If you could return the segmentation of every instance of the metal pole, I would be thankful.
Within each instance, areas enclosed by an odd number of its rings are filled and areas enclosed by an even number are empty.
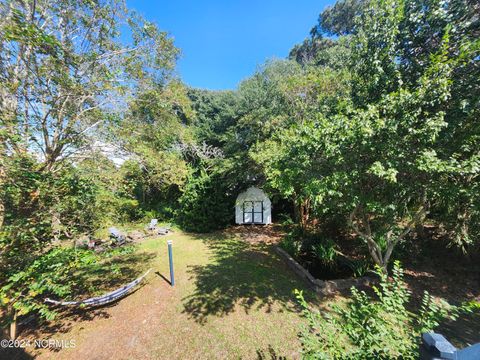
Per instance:
[[[174,273],[173,262],[172,245],[172,241],[170,240],[167,241],[168,247],[169,260],[170,274],[170,278],[171,286],[174,286]]]

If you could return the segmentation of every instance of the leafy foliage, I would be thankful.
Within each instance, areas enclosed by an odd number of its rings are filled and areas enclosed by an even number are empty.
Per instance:
[[[87,179],[78,174],[72,169],[64,169],[60,172],[55,174],[48,174],[39,170],[39,164],[29,156],[9,159],[2,195],[7,209],[0,237],[1,262],[2,270],[6,271],[14,267],[21,268],[44,249],[53,237],[63,239],[79,233],[92,231],[96,227],[95,223],[97,211],[95,205],[97,193],[97,188]]]
[[[291,232],[287,234],[287,235],[283,237],[279,245],[283,249],[294,258],[296,257],[300,254],[302,247],[302,242],[295,232]]]
[[[380,278],[379,286],[374,288],[375,298],[362,291],[352,288],[352,296],[345,306],[334,305],[330,312],[320,313],[310,310],[300,291],[296,292],[297,298],[302,306],[309,325],[301,334],[301,339],[303,346],[303,356],[308,359],[417,359],[421,333],[431,331],[438,325],[440,320],[447,317],[454,318],[458,312],[457,308],[444,302],[437,303],[429,294],[425,293],[418,313],[412,313],[407,308],[410,297],[410,293],[403,280],[403,271],[397,261],[393,268],[391,281],[379,268],[376,273]]]
[[[349,61],[341,63],[340,71],[329,63],[320,63],[316,60],[338,44],[323,50],[319,48],[313,60],[303,64],[305,69],[312,65],[322,70],[316,73],[317,80],[309,79],[306,84],[330,84],[320,91],[314,87],[292,93],[295,100],[288,105],[301,116],[290,125],[257,144],[251,156],[262,168],[270,186],[291,199],[298,207],[298,219],[305,227],[311,219],[344,216],[351,228],[365,243],[374,262],[385,269],[397,244],[405,241],[415,225],[428,219],[449,228],[453,242],[461,246],[470,246],[478,228],[472,220],[478,216],[476,187],[478,154],[469,146],[478,139],[478,128],[472,125],[469,110],[459,111],[462,102],[468,108],[479,101],[479,89],[474,80],[464,72],[466,68],[478,75],[478,41],[471,37],[477,32],[478,20],[474,20],[475,5],[467,2],[463,8],[455,1],[447,4],[436,2],[419,3],[405,0],[373,1],[362,2],[340,2],[323,13],[311,40],[318,39],[332,31],[328,21],[338,22],[338,34],[345,34],[337,40],[350,47]],[[342,23],[342,11],[353,11],[358,15],[354,23]],[[456,125],[460,122],[470,130],[460,133]],[[457,88],[470,88],[462,95]],[[452,195],[460,201],[451,203]],[[335,80],[328,82],[330,73]]]
[[[37,312],[44,319],[51,320],[56,316],[56,311],[51,309],[43,300],[47,297],[69,299],[79,295],[84,297],[95,292],[96,288],[86,287],[85,274],[90,277],[96,271],[108,271],[111,277],[115,277],[116,264],[105,265],[103,260],[115,256],[126,254],[132,251],[132,247],[112,250],[99,255],[90,250],[83,250],[71,248],[57,247],[38,257],[30,264],[21,271],[17,272],[10,271],[0,290],[0,297],[2,306],[7,306],[16,310],[19,316],[33,312]]]
[[[108,173],[116,170],[109,160],[104,162],[101,169],[90,168],[87,160],[97,157],[107,148],[115,133],[110,128],[125,119],[125,107],[136,94],[145,94],[141,100],[153,97],[160,86],[164,108],[161,117],[168,120],[173,134],[175,121],[180,126],[179,118],[187,118],[192,115],[182,85],[171,78],[178,52],[169,36],[128,8],[123,0],[63,2],[50,0],[38,2],[3,1],[0,5],[1,24],[0,69],[1,88],[0,96],[0,284],[4,285],[2,309],[14,307],[23,315],[33,310],[49,317],[47,308],[39,303],[39,294],[65,295],[81,286],[71,274],[73,268],[80,265],[67,250],[52,244],[52,240],[65,240],[82,233],[90,233],[110,221],[131,220],[139,216],[139,200],[123,189],[131,179],[129,171],[122,171],[117,177]],[[164,152],[158,158],[152,150],[155,143],[138,153],[152,155],[145,168],[155,174],[147,177],[148,184],[158,185],[161,175],[171,174],[166,186],[181,183],[185,174],[177,163],[180,155]],[[150,115],[138,105],[132,108],[132,114]],[[124,41],[121,32],[127,32],[129,41]],[[118,186],[108,187],[117,181]]]
[[[180,206],[177,213],[177,217],[179,224],[189,231],[198,232],[207,232],[223,228],[232,221],[234,205],[234,197],[229,195],[222,177],[218,174],[208,174],[204,171],[199,174],[193,174],[190,176],[184,191],[179,200]]]
[[[317,259],[322,263],[327,266],[332,267],[335,265],[337,258],[338,252],[335,242],[330,239],[326,239],[313,245],[312,246],[312,251]]]
[[[477,244],[480,232],[479,141],[480,78],[479,3],[466,0],[341,0],[322,12],[308,39],[293,48],[287,60],[268,61],[234,91],[215,92],[188,88],[173,75],[178,52],[170,36],[126,7],[124,0],[62,2],[51,0],[39,2],[4,1],[0,6],[1,61],[0,123],[0,282],[12,284],[6,304],[37,311],[36,296],[14,279],[35,279],[34,269],[54,267],[52,239],[60,241],[116,223],[137,220],[145,216],[177,220],[187,231],[209,231],[229,225],[233,219],[234,200],[239,191],[251,185],[263,186],[288,209],[302,232],[321,229],[327,224],[334,224],[334,236],[321,235],[333,241],[310,242],[294,235],[286,237],[281,245],[293,255],[308,251],[327,264],[335,263],[336,235],[347,230],[363,242],[372,260],[386,272],[396,246],[407,242],[416,225],[428,221],[444,230],[453,243],[466,251]],[[60,273],[43,293],[69,291],[67,273]],[[362,311],[379,313],[367,306],[361,292],[354,295]],[[77,265],[66,252],[57,257],[67,267]],[[357,274],[363,273],[369,260],[350,265]],[[391,337],[398,349],[409,349],[410,342]]]
[[[311,30],[311,35],[318,36],[322,34],[335,35],[346,35],[353,32],[355,29],[355,24],[356,18],[364,12],[368,2],[364,0],[339,0],[332,6],[327,7],[320,15],[318,20],[318,24]]]

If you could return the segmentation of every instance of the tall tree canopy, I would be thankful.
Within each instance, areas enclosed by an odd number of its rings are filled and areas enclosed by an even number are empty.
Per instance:
[[[125,99],[126,95],[155,83],[167,82],[169,70],[173,68],[178,51],[165,33],[127,9],[123,1],[102,1],[45,1],[21,2],[7,1],[1,8],[3,38],[0,55],[3,63],[1,69],[3,110],[6,129],[10,135],[8,146],[15,151],[35,151],[40,157],[45,167],[53,169],[58,161],[78,152],[85,144],[85,137],[92,133],[114,113]],[[129,44],[123,44],[121,31],[131,38]]]
[[[207,231],[231,224],[236,194],[250,185],[262,186],[272,197],[273,203],[292,206],[294,219],[303,231],[320,231],[323,224],[336,221],[336,232],[353,234],[364,243],[363,250],[386,272],[396,245],[407,240],[414,227],[427,221],[437,226],[449,240],[465,250],[477,243],[480,232],[480,124],[480,4],[473,0],[341,0],[321,13],[308,39],[292,48],[288,59],[268,61],[233,91],[212,91],[188,88],[175,75],[174,68],[179,51],[165,32],[127,8],[123,0],[37,1],[8,1],[0,4],[0,80],[0,283],[0,300],[23,311],[45,310],[38,300],[42,292],[62,294],[69,286],[40,287],[27,274],[41,264],[52,264],[57,253],[51,242],[93,232],[109,224],[154,217],[176,221],[190,231]]]
[[[312,32],[311,40],[292,50],[291,56],[305,67],[333,67],[328,63],[318,61],[341,44],[349,48],[349,58],[340,66],[348,73],[349,93],[346,107],[313,112],[310,121],[301,126],[297,124],[287,132],[280,132],[274,136],[267,155],[257,158],[266,166],[265,171],[271,184],[278,189],[289,189],[296,185],[305,192],[306,199],[324,209],[336,208],[336,212],[350,211],[349,222],[354,231],[364,239],[375,262],[385,268],[396,243],[403,240],[407,233],[429,213],[428,218],[437,221],[450,231],[451,240],[465,247],[479,236],[475,219],[479,217],[478,196],[479,153],[471,145],[478,142],[478,123],[474,120],[478,115],[480,93],[477,79],[479,75],[478,4],[470,1],[422,1],[404,0],[372,1],[340,1],[320,15],[318,24]],[[325,40],[328,35],[340,36],[328,40],[334,44],[327,47],[306,48],[307,58],[298,54],[306,45]]]
[[[113,200],[129,200],[119,186],[108,188],[105,183],[93,180],[94,174],[81,164],[83,160],[99,156],[98,148],[111,147],[109,132],[127,119],[127,107],[131,108],[131,119],[141,112],[142,124],[137,123],[137,128],[148,127],[148,114],[142,113],[140,102],[157,89],[162,89],[163,103],[174,109],[182,99],[172,75],[178,53],[171,38],[156,25],[145,20],[127,7],[123,0],[37,1],[6,1],[0,3],[0,82],[0,283],[19,281],[22,272],[51,251],[53,238],[64,238],[79,232],[91,233],[102,224],[101,218],[110,211],[100,209],[106,205],[113,206]],[[34,284],[36,291],[29,289],[30,283],[26,280],[22,286],[5,285],[2,289],[2,304],[15,307],[21,314],[33,310],[47,310],[42,303],[31,300],[47,289],[42,284]],[[168,181],[178,183],[182,177],[181,166],[170,164],[176,171],[169,169],[165,163],[176,161],[165,154],[166,161],[160,164],[173,175]],[[166,121],[173,116],[174,110],[159,113],[154,109],[148,110]],[[62,291],[66,288],[52,286],[49,291]],[[119,208],[125,208],[127,202],[118,202]],[[149,181],[160,181],[156,173]],[[158,160],[151,167],[158,171]],[[139,147],[131,147],[132,155]],[[106,190],[110,196],[101,197]],[[181,109],[188,113],[187,105]]]

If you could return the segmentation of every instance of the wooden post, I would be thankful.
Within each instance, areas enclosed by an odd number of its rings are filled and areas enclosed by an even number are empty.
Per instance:
[[[15,309],[13,309],[13,321],[10,325],[10,336],[11,340],[15,340],[17,336],[17,310]]]

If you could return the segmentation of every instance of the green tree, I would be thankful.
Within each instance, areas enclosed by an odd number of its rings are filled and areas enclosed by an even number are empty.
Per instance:
[[[122,119],[111,127],[111,136],[108,141],[122,150],[140,172],[136,178],[137,184],[135,195],[137,199],[146,209],[159,210],[167,203],[171,207],[178,196],[188,174],[187,164],[179,148],[184,144],[194,143],[193,131],[189,125],[195,117],[185,86],[177,81],[172,81],[165,85],[160,85],[139,94],[129,103],[128,111]]]
[[[198,142],[205,142],[209,145],[217,147],[225,147],[228,137],[228,133],[236,123],[238,119],[238,93],[233,91],[213,91],[198,89],[188,89],[188,95],[192,102],[192,106],[195,111],[194,129]]]
[[[405,240],[409,232],[430,213],[434,219],[442,221],[442,214],[453,223],[461,224],[461,231],[466,232],[476,215],[477,189],[474,183],[478,173],[478,154],[471,146],[478,138],[478,128],[469,121],[476,110],[470,105],[478,102],[477,86],[464,67],[475,73],[478,60],[478,40],[472,38],[456,6],[441,8],[458,20],[455,24],[438,23],[434,36],[442,35],[436,46],[427,45],[421,52],[427,60],[416,64],[409,59],[411,42],[405,42],[404,29],[414,27],[408,23],[415,20],[418,29],[429,28],[425,24],[438,14],[434,5],[420,10],[434,13],[430,16],[412,16],[412,7],[407,1],[369,1],[360,15],[350,36],[351,58],[343,72],[322,69],[317,83],[330,85],[315,87],[313,77],[292,76],[290,91],[283,94],[285,100],[282,112],[289,115],[288,130],[280,129],[263,142],[257,141],[259,151],[250,151],[251,155],[263,168],[270,185],[286,196],[294,195],[310,206],[326,209],[335,209],[337,214],[350,213],[349,224],[365,242],[373,260],[386,271],[395,245]],[[454,205],[444,208],[453,194],[458,194],[461,206]],[[468,127],[468,131],[462,131],[456,126],[460,122]],[[460,98],[466,111],[458,111],[461,106],[454,94]],[[341,79],[347,79],[349,86],[341,86]],[[465,96],[459,93],[460,88],[464,88]],[[414,73],[407,65],[416,67]],[[462,14],[471,12],[462,9]],[[456,215],[465,220],[460,222]]]
[[[480,232],[478,225],[480,217],[479,210],[480,201],[478,184],[479,166],[478,140],[480,134],[477,120],[480,112],[480,86],[477,80],[480,75],[479,57],[480,53],[480,24],[477,16],[480,6],[477,2],[453,0],[445,4],[439,1],[405,1],[405,18],[401,25],[400,57],[403,81],[409,84],[436,59],[430,55],[439,51],[445,45],[440,41],[448,29],[449,40],[445,50],[447,58],[453,60],[450,79],[451,96],[443,103],[442,109],[445,113],[446,125],[441,132],[438,145],[430,154],[430,171],[435,172],[435,181],[432,181],[428,197],[432,199],[432,217],[447,229],[454,244],[466,249],[478,239]]]
[[[321,179],[326,171],[323,167],[331,167],[322,156],[328,143],[328,135],[325,130],[328,125],[327,117],[341,113],[349,108],[349,76],[347,72],[333,70],[328,67],[307,67],[297,74],[285,77],[282,84],[278,86],[285,100],[285,107],[288,111],[290,126],[286,129],[281,128],[265,141],[259,141],[249,152],[250,157],[261,166],[269,185],[280,193],[282,197],[289,199],[294,203],[295,218],[301,223],[303,227],[307,226],[312,214],[321,202]]]
[[[333,6],[329,6],[319,15],[318,24],[312,28],[311,33],[313,37],[317,37],[323,34],[342,36],[343,35],[347,35],[355,31],[355,26],[358,16],[360,16],[368,5],[368,1],[362,0],[338,0]]]
[[[50,242],[58,228],[64,236],[79,231],[92,230],[91,208],[98,189],[92,181],[76,173],[77,168],[72,165],[91,155],[90,150],[97,142],[102,140],[104,126],[118,119],[133,93],[146,92],[159,84],[167,88],[178,53],[171,39],[154,24],[148,22],[127,8],[125,2],[120,0],[90,1],[5,1],[1,3],[0,46],[0,106],[0,160],[2,167],[0,173],[0,239],[1,283],[24,271],[51,248]],[[8,294],[16,289],[6,288],[2,295],[9,300],[2,306],[18,309],[22,305]],[[130,41],[121,40],[121,32],[126,32]],[[27,292],[20,295],[26,297],[31,296]]]
[[[451,239],[460,246],[472,243],[479,232],[473,219],[477,219],[478,189],[475,185],[478,178],[478,153],[471,147],[478,139],[478,127],[472,121],[478,109],[480,90],[474,78],[478,77],[479,45],[477,34],[479,30],[474,14],[478,7],[474,3],[453,1],[445,4],[435,1],[418,2],[412,1],[397,1],[389,3],[371,1],[358,24],[352,44],[353,95],[358,107],[376,105],[385,92],[411,94],[416,97],[416,101],[402,104],[406,116],[413,118],[423,113],[416,122],[427,122],[435,112],[438,120],[430,123],[440,128],[431,133],[433,142],[419,152],[423,154],[416,167],[424,173],[412,175],[425,182],[423,193],[431,210],[431,218],[451,229]],[[414,147],[419,144],[419,139],[426,139],[422,136],[409,146]],[[404,148],[399,142],[398,149]]]
[[[106,114],[119,105],[131,88],[148,86],[153,82],[165,81],[169,70],[174,66],[177,51],[170,39],[154,25],[145,21],[127,9],[123,1],[110,0],[101,2],[81,1],[7,2],[2,5],[1,15],[7,25],[3,25],[1,55],[3,65],[0,69],[0,77],[6,89],[11,118],[18,140],[10,145],[15,152],[34,151],[41,155],[43,167],[52,171],[65,159],[77,153],[86,145],[84,138],[91,134],[103,123],[110,119]],[[124,46],[118,39],[121,27],[128,25],[133,42]]]

